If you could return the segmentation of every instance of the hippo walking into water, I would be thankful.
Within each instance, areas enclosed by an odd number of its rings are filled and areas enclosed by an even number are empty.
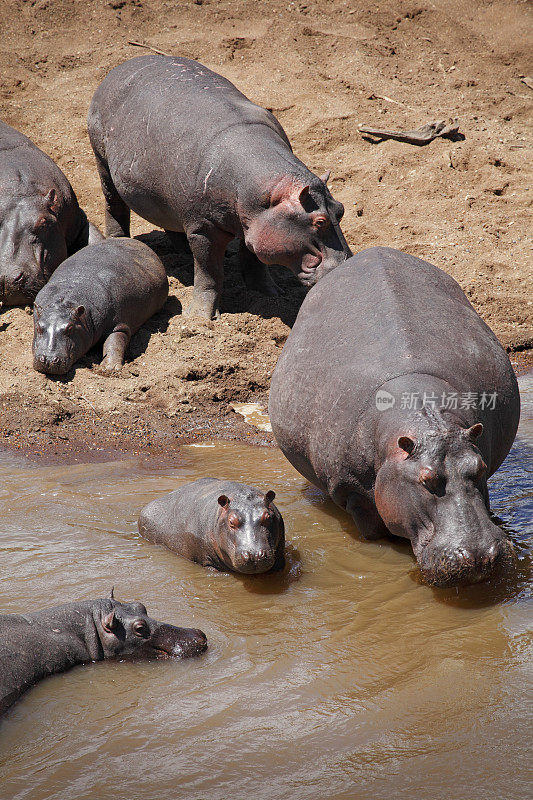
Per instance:
[[[513,443],[519,420],[519,392],[509,358],[490,329],[477,314],[456,282],[443,271],[417,258],[389,248],[376,247],[357,254],[319,284],[307,295],[273,374],[269,405],[271,422],[277,442],[294,467],[351,514],[360,532],[369,539],[390,533],[410,540],[422,573],[428,583],[441,587],[487,579],[513,552],[507,537],[490,519],[487,480],[502,463]]]
[[[206,477],[185,485],[176,490],[153,501],[142,509],[139,520],[139,530],[142,536],[155,543],[162,544],[183,557],[206,566],[211,566],[221,571],[232,571],[250,574],[282,569],[285,563],[285,536],[283,518],[273,502],[275,495],[274,491],[262,492],[256,488],[241,483]]]
[[[72,603],[27,614],[0,614],[0,715],[4,712],[26,691],[47,676],[65,671],[79,664],[119,657],[153,658],[188,657],[204,652],[208,644],[203,632],[196,629],[179,628],[150,618],[144,605],[138,602],[122,603],[112,598]]]
[[[104,357],[100,367],[108,371],[119,369],[123,365],[125,351],[132,335],[154,314],[164,305],[168,295],[168,280],[162,263],[148,246],[136,240],[125,238],[107,240],[81,250],[66,260],[56,271],[49,282],[37,295],[34,306],[33,366],[37,371],[58,375],[65,374],[81,356],[103,339]]]
[[[11,305],[31,303],[59,264],[79,248],[104,239],[98,230],[88,222],[86,215],[79,206],[76,196],[69,182],[57,165],[26,136],[0,121],[0,252],[0,303]]]
[[[270,295],[278,292],[265,265],[277,264],[288,267],[308,287],[352,254],[338,225],[345,211],[327,190],[326,179],[315,176],[294,154],[283,128],[271,113],[251,102],[228,80],[190,59],[150,55],[134,58],[113,69],[98,88],[92,100],[89,115],[89,136],[94,150],[106,204],[106,232],[109,237],[129,235],[130,209],[167,232],[172,239],[175,232],[185,232],[194,257],[194,293],[189,313],[208,318],[218,317],[223,280],[223,257],[227,245],[234,237],[240,238],[243,275],[248,285]]]

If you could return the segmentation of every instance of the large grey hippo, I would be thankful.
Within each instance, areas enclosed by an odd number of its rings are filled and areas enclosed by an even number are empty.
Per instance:
[[[205,635],[201,630],[176,627],[150,618],[144,605],[138,602],[122,603],[112,598],[72,603],[25,614],[0,614],[0,714],[7,710],[23,693],[47,676],[65,671],[79,664],[119,657],[154,658],[187,657],[202,653],[208,645]]]
[[[243,273],[246,283],[270,295],[278,292],[265,265],[278,264],[290,268],[307,287],[352,254],[338,225],[344,213],[342,204],[333,199],[326,186],[327,174],[321,179],[311,172],[293,153],[285,131],[271,113],[248,100],[231,82],[191,59],[151,55],[134,58],[113,69],[95,92],[89,111],[89,136],[94,150],[106,204],[106,232],[108,236],[129,235],[130,209],[171,235],[185,232],[194,257],[194,293],[189,313],[209,318],[218,316],[223,280],[223,259],[226,246],[234,237],[240,238]]]
[[[377,247],[359,253],[317,284],[305,299],[272,377],[269,408],[273,432],[280,447],[295,468],[351,514],[359,530],[366,538],[376,538],[388,532],[409,539],[426,582],[440,587],[485,580],[513,551],[507,537],[490,519],[487,479],[499,467],[512,446],[519,420],[519,392],[509,358],[488,326],[479,317],[456,282],[444,272],[427,262],[390,248]]]
[[[88,244],[102,240],[103,236],[87,219],[68,180],[58,166],[27,137],[0,120],[0,252],[0,303],[11,305],[31,303],[58,265],[72,253]]]

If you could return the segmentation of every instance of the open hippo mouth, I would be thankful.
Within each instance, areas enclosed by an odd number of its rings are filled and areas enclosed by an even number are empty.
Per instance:
[[[446,547],[437,551],[429,545],[422,549],[417,555],[417,559],[420,571],[425,583],[431,586],[442,588],[471,585],[488,580],[501,573],[513,563],[514,551],[512,544],[505,537],[491,544],[485,551],[476,553],[465,547]]]
[[[319,250],[314,250],[314,251],[303,256],[301,264],[301,270],[297,276],[300,282],[305,286],[310,287],[314,285],[318,279],[317,271],[322,261],[322,255]]]
[[[193,657],[200,654],[207,649],[207,639],[204,633],[198,629],[186,629],[162,624],[156,629],[148,640],[135,650],[133,658],[154,659],[179,658]]]

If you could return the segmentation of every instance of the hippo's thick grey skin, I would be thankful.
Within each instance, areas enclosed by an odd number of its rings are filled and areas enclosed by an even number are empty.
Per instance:
[[[152,542],[163,545],[181,556],[204,566],[211,566],[219,570],[253,574],[282,569],[285,563],[285,536],[282,516],[273,502],[275,495],[274,491],[263,492],[246,484],[207,477],[186,485],[153,501],[142,509],[139,520],[139,530],[142,536]]]
[[[112,598],[72,603],[24,615],[14,614],[0,614],[0,715],[4,712],[26,691],[47,676],[65,671],[79,664],[119,657],[152,658],[187,657],[202,653],[208,645],[205,635],[201,630],[182,628],[158,622],[147,616],[145,605],[137,602],[121,603]]]
[[[26,136],[0,121],[0,252],[0,304],[11,305],[31,303],[59,264],[75,251],[86,245],[104,239],[99,231],[89,223],[85,214],[79,206],[76,196],[69,182],[57,165]]]
[[[124,354],[131,337],[141,325],[163,306],[168,296],[168,281],[165,270],[160,260],[148,246],[136,240],[123,238],[107,240],[81,250],[63,262],[35,299],[34,314],[33,366],[38,371],[56,375],[65,374],[81,356],[100,341],[104,339],[102,369],[107,372],[118,369],[124,364]]]
[[[378,247],[361,252],[318,284],[305,299],[273,375],[270,394],[270,419],[277,442],[294,467],[352,515],[359,530],[366,538],[377,538],[387,531],[410,540],[422,573],[428,583],[443,587],[487,579],[512,553],[511,544],[489,517],[487,479],[500,465],[512,446],[519,420],[519,393],[510,361],[494,335],[472,307],[457,283],[443,271],[417,258],[392,249]]]
[[[278,294],[266,265],[277,264],[290,268],[307,287],[352,254],[338,225],[345,209],[329,193],[325,181],[312,173],[293,153],[283,128],[271,113],[249,101],[232,83],[198,63],[189,59],[150,55],[131,59],[112,70],[96,91],[89,112],[89,135],[96,157],[106,204],[106,232],[108,236],[129,235],[130,209],[168,233],[185,232],[194,257],[194,288],[192,304],[187,313],[209,318],[218,317],[223,281],[223,256],[229,240],[240,238],[243,273],[246,283],[268,294]]]

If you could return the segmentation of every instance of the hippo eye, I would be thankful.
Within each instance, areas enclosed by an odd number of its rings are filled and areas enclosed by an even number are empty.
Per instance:
[[[228,517],[228,520],[230,527],[234,528],[238,528],[240,525],[240,521],[239,517],[235,514],[231,513]]]
[[[138,620],[133,623],[132,628],[134,634],[139,637],[144,638],[148,638],[150,634],[148,626],[143,620]]]
[[[424,468],[420,470],[419,478],[419,482],[427,489],[431,492],[437,492],[441,486],[441,480],[435,471],[429,468]]]
[[[469,476],[473,481],[477,481],[481,479],[485,472],[486,472],[487,466],[484,461],[480,458],[481,459],[477,460],[470,471]]]
[[[13,280],[13,282],[19,284],[23,282],[24,277],[24,273],[22,270]]]
[[[323,215],[318,215],[313,218],[313,226],[319,230],[326,230],[329,225],[329,220],[327,216]]]

